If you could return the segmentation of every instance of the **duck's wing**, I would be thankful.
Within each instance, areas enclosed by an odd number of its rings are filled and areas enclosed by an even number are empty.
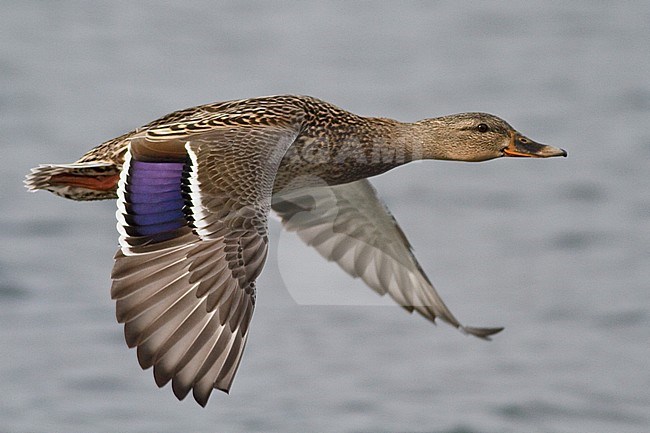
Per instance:
[[[334,261],[351,276],[360,278],[369,286],[381,295],[387,294],[408,311],[416,311],[426,318],[434,322],[437,317],[466,333],[487,339],[504,328],[479,328],[462,326],[447,307],[425,274],[414,255],[411,246],[394,218],[378,197],[370,182],[365,180],[334,186],[320,186],[292,189],[274,194],[272,208],[281,218],[285,229],[295,231],[304,242],[313,247],[327,260]]]
[[[255,302],[255,281],[262,269],[267,253],[267,221],[274,178],[283,155],[298,134],[292,127],[262,126],[223,126],[196,134],[169,130],[142,133],[131,140],[118,185],[118,229],[121,235],[112,275],[112,298],[117,301],[117,320],[124,325],[127,345],[137,348],[138,360],[143,369],[153,366],[156,383],[161,387],[171,380],[174,393],[181,400],[192,389],[196,402],[205,406],[213,388],[228,392],[239,364],[246,341]]]

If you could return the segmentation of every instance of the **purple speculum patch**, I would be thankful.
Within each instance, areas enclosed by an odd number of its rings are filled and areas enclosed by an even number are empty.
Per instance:
[[[145,162],[132,160],[130,164],[125,193],[127,214],[125,216],[129,225],[129,231],[132,236],[144,236],[151,237],[151,242],[159,242],[174,237],[174,231],[187,225],[187,221],[183,209],[185,202],[182,192],[182,178],[185,166],[185,162]]]

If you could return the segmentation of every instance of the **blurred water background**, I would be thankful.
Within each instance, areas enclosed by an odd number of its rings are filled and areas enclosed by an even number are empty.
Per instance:
[[[463,2],[459,1],[403,2],[23,1],[0,1],[0,114],[2,178],[0,196],[0,432],[327,432],[650,432],[650,4],[646,1]],[[435,326],[396,307],[341,305],[341,297],[312,302],[296,302],[303,290],[375,294],[319,258],[273,221],[271,255],[259,282],[258,302],[247,350],[230,396],[216,392],[205,410],[190,399],[178,403],[169,389],[157,390],[150,371],[141,372],[133,350],[127,350],[109,298],[111,260],[117,245],[113,202],[75,203],[45,193],[27,194],[21,179],[37,163],[71,162],[93,146],[176,109],[208,102],[281,93],[299,93],[320,97],[359,114],[391,117],[406,121],[463,111],[487,111],[502,116],[530,138],[568,149],[569,157],[549,160],[499,160],[478,164],[431,161],[410,164],[373,180],[413,244],[423,266],[458,319],[470,325],[507,327],[490,343],[464,336],[446,325]]]

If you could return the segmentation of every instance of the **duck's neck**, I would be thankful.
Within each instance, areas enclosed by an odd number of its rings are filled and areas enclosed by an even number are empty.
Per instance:
[[[454,159],[452,152],[448,145],[446,136],[442,128],[435,128],[436,119],[428,119],[425,121],[420,121],[412,123],[405,123],[397,122],[395,129],[394,140],[392,144],[395,147],[404,149],[410,156],[410,161],[430,159],[441,160],[447,160]]]
[[[330,185],[342,184],[378,175],[411,161],[425,159],[449,159],[445,153],[436,146],[427,146],[431,137],[431,127],[426,130],[418,123],[403,123],[392,119],[354,116],[348,123],[340,125],[332,125],[325,129],[317,125],[309,125],[286,153],[276,177],[275,189],[279,190],[303,177],[317,180]]]
[[[361,140],[364,144],[364,154],[369,157],[370,163],[393,168],[408,162],[426,159],[450,159],[449,153],[444,145],[445,141],[443,136],[438,137],[435,130],[431,128],[430,122],[425,126],[422,122],[404,123],[391,119],[383,118],[367,118],[368,127],[364,129],[363,134],[365,139]]]

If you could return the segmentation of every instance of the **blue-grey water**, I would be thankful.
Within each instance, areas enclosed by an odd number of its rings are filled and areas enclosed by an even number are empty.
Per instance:
[[[461,2],[255,2],[5,1],[0,2],[0,140],[1,146],[0,233],[0,432],[464,432],[650,432],[650,4],[646,1]],[[73,161],[92,146],[171,111],[206,102],[281,93],[313,94],[359,114],[391,117],[406,121],[463,111],[488,111],[502,116],[530,138],[568,149],[569,157],[546,160],[503,159],[479,164],[432,161],[409,164],[373,181],[412,242],[422,264],[454,313],[466,324],[507,327],[490,343],[467,337],[445,325],[435,326],[396,307],[345,304],[345,293],[377,300],[373,293],[323,261],[273,221],[271,255],[259,282],[258,302],[248,346],[230,396],[215,392],[205,410],[190,400],[177,402],[169,388],[158,390],[149,371],[140,371],[134,351],[126,348],[109,297],[111,260],[117,245],[113,202],[75,203],[46,193],[28,194],[21,178],[37,163]]]

